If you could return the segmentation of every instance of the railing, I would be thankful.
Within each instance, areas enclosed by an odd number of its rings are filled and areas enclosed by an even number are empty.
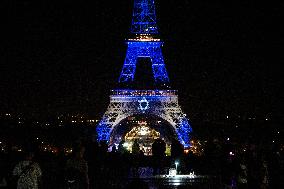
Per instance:
[[[176,96],[177,94],[177,90],[131,90],[123,89],[121,90],[111,90],[111,95],[115,95],[128,96]]]

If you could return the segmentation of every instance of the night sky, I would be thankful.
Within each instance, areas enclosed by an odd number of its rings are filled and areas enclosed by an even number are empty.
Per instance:
[[[21,112],[28,115],[35,114],[48,114],[72,112],[83,112],[94,115],[101,115],[106,109],[109,102],[109,90],[116,87],[118,78],[123,64],[126,52],[126,46],[124,42],[128,35],[132,16],[132,0],[114,1],[96,0],[87,2],[83,1],[74,2],[65,0],[58,1],[32,2],[25,0],[12,1],[3,7],[1,27],[2,32],[0,50],[0,112]],[[190,118],[200,114],[264,115],[270,114],[283,116],[283,72],[281,68],[284,60],[283,50],[284,40],[283,22],[282,18],[284,3],[251,1],[237,2],[233,3],[180,0],[156,0],[156,9],[159,31],[164,42],[163,53],[172,88],[179,90],[179,100],[182,107]]]

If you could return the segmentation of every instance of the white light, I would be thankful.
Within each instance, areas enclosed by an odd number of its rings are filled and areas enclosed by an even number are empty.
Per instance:
[[[272,142],[274,143],[276,141],[273,140]]]
[[[169,169],[169,176],[175,176],[177,172],[176,173],[176,169]]]
[[[279,134],[281,132],[278,131],[277,133]]]
[[[124,144],[123,142],[123,147],[126,147],[126,149],[129,145],[129,143],[125,142]]]
[[[233,152],[229,152],[229,153],[232,157],[234,154]]]
[[[192,172],[190,172],[189,177],[190,178],[194,178],[195,176],[194,171]]]
[[[228,136],[227,140],[229,141],[230,139]]]
[[[141,131],[141,135],[146,135],[147,133],[147,131],[143,130]]]
[[[179,162],[177,161],[175,161],[176,170],[177,172],[177,167],[179,164]]]

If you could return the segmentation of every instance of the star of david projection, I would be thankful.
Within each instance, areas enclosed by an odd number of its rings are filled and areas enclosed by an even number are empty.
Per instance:
[[[138,100],[139,104],[139,105],[138,109],[143,111],[144,113],[145,111],[145,110],[149,109],[149,103],[145,97],[143,97],[142,100]]]

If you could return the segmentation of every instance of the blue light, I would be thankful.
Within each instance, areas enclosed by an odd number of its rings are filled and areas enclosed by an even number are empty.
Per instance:
[[[156,15],[155,11],[154,0],[134,0],[133,14],[132,21],[131,29],[131,33],[142,34],[158,34],[158,30],[156,20]]]
[[[192,129],[189,123],[187,118],[185,117],[183,117],[176,127],[177,127],[177,131],[178,139],[185,148],[191,147],[190,146],[190,135],[192,131]]]
[[[111,125],[109,125],[105,124],[106,120],[102,119],[104,120],[101,120],[96,129],[97,135],[97,140],[100,141],[109,141],[111,129]]]
[[[131,27],[131,33],[133,38],[128,39],[126,42],[128,46],[126,55],[121,73],[118,82],[124,86],[131,86],[134,82],[137,60],[138,58],[143,57],[150,58],[152,65],[152,69],[155,85],[160,89],[150,90],[139,90],[127,89],[111,90],[110,103],[107,110],[103,116],[97,127],[97,140],[100,141],[102,140],[109,141],[114,128],[124,119],[130,116],[141,114],[155,115],[169,122],[174,127],[178,139],[182,145],[186,148],[190,147],[190,135],[192,131],[191,127],[185,114],[183,114],[178,102],[177,90],[162,90],[169,87],[169,78],[166,69],[162,52],[163,43],[158,37],[158,30],[155,11],[154,0],[134,0],[134,5],[132,22]]]
[[[139,108],[138,109],[142,111],[144,114],[145,110],[149,109],[149,103],[145,97],[143,97],[142,100],[138,100],[139,104]]]
[[[192,129],[186,116],[182,111],[178,104],[178,98],[176,90],[124,90],[120,89],[111,91],[110,102],[108,109],[99,123],[97,127],[97,137],[98,141],[104,140],[109,141],[113,131],[116,126],[123,120],[130,116],[144,114],[157,116],[163,119],[172,125],[176,133],[177,138],[184,147],[185,148],[190,147],[190,138]]]
[[[126,57],[124,63],[119,79],[119,83],[132,83],[134,80],[134,75],[135,75],[137,59],[140,57],[148,57],[151,59],[152,65],[152,70],[154,75],[155,83],[161,86],[168,86],[169,82],[169,80],[167,72],[165,66],[161,48],[163,42],[159,41],[129,41],[127,42],[128,46]]]

